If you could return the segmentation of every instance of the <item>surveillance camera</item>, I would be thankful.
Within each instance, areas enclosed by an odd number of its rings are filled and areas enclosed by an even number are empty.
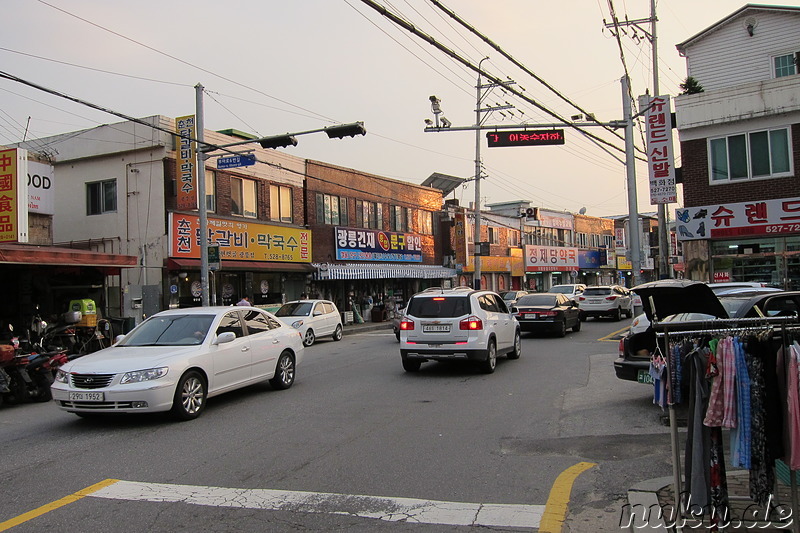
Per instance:
[[[444,117],[442,117],[441,120],[441,125],[443,128],[447,128],[451,127],[452,123],[447,119]]]
[[[437,102],[439,100],[435,95],[431,95],[429,98],[430,101],[433,102]]]

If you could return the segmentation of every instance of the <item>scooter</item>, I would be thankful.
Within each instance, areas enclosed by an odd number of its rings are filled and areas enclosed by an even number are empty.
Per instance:
[[[66,350],[61,349],[49,352],[39,351],[30,351],[32,347],[36,350],[37,345],[33,345],[26,339],[22,343],[18,337],[11,337],[8,344],[0,344],[0,405],[4,402],[11,404],[21,403],[27,401],[45,402],[52,399],[50,387],[54,380],[55,370],[69,360]],[[9,331],[13,332],[13,327],[9,325]]]

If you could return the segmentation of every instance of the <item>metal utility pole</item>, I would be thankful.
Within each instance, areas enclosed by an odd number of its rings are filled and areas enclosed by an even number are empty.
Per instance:
[[[641,281],[641,261],[640,254],[641,250],[639,226],[638,203],[636,189],[635,162],[633,135],[633,122],[629,92],[629,84],[627,76],[622,76],[621,81],[622,89],[623,119],[625,126],[625,145],[627,185],[629,214],[628,223],[628,247],[630,251],[630,259],[632,267],[633,286],[639,285]]]
[[[475,182],[474,221],[475,225],[474,230],[473,248],[474,268],[473,289],[481,290],[481,257],[478,253],[481,234],[480,227],[481,218],[480,205],[481,156],[480,155],[480,142],[481,134],[480,130],[481,122],[481,98],[482,94],[481,75],[481,64],[489,57],[485,57],[479,62],[478,69],[476,91],[475,154]]]
[[[199,83],[195,86],[196,96],[196,122],[197,130],[196,135],[197,139],[196,154],[197,159],[196,172],[198,200],[201,267],[200,271],[202,296],[202,306],[209,306],[209,287],[208,228],[205,183],[205,161],[207,157],[204,142],[204,129],[203,86]]]

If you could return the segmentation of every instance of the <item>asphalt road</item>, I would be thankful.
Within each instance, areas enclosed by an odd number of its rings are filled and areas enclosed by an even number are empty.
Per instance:
[[[540,513],[560,495],[570,500],[562,531],[582,532],[617,531],[628,488],[641,480],[670,475],[668,428],[661,424],[661,410],[652,405],[650,386],[615,379],[612,364],[618,344],[598,340],[628,323],[588,320],[581,331],[563,338],[523,335],[523,355],[518,361],[499,360],[496,372],[487,376],[468,366],[427,362],[416,375],[402,371],[396,338],[389,329],[345,336],[339,343],[324,339],[308,349],[293,389],[273,392],[266,383],[210,400],[207,411],[197,420],[178,424],[161,415],[84,420],[58,410],[52,403],[0,407],[0,477],[4,494],[0,514],[0,531],[27,532],[240,531],[475,531],[478,523],[495,531],[545,531]],[[584,469],[568,484],[558,477],[578,465]]]

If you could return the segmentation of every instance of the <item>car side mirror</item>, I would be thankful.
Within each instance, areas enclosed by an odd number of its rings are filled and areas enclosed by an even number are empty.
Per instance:
[[[119,334],[121,335],[117,335],[114,339],[114,344],[116,344],[120,342],[126,336],[123,334]]]
[[[519,313],[518,312],[518,310],[516,306],[511,306],[510,309],[510,313],[515,314]]]
[[[224,332],[218,335],[213,344],[217,345],[231,342],[236,339],[236,333],[228,331],[230,332]]]

